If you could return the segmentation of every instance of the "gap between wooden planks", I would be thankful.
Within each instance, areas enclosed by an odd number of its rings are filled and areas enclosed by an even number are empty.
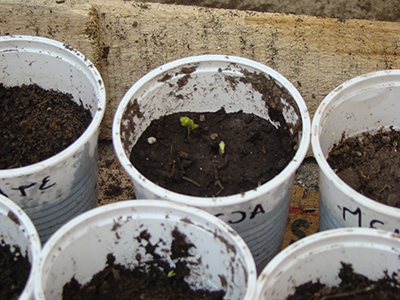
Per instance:
[[[283,249],[302,238],[310,235],[316,233],[318,229],[319,211],[319,193],[315,191],[311,191],[307,192],[304,188],[294,185],[293,187],[287,226],[283,241],[282,248]]]

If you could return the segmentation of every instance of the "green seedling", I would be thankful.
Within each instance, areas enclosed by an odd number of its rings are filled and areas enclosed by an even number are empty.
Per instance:
[[[225,152],[225,143],[222,141],[220,141],[219,146],[219,154],[220,156],[224,156]]]
[[[181,125],[188,128],[188,135],[189,135],[191,130],[193,130],[198,127],[198,125],[194,123],[195,122],[191,119],[187,117],[181,117],[180,119]]]
[[[169,278],[174,277],[176,274],[174,270],[170,270],[172,271],[169,271],[167,275],[168,277]]]

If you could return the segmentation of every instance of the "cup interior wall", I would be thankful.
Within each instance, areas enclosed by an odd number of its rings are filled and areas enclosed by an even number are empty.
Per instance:
[[[186,280],[196,288],[207,288],[213,290],[226,289],[229,299],[241,299],[246,293],[248,273],[245,255],[234,246],[235,242],[218,229],[209,224],[197,223],[195,216],[190,216],[191,222],[182,221],[184,215],[175,215],[171,212],[164,215],[160,218],[161,213],[154,213],[144,210],[139,215],[133,216],[129,213],[103,215],[99,215],[82,222],[79,227],[72,228],[52,246],[53,253],[45,260],[42,274],[43,286],[45,293],[49,299],[58,299],[62,292],[62,287],[74,277],[82,284],[88,282],[94,274],[102,270],[106,265],[107,255],[111,253],[115,256],[117,262],[129,268],[133,268],[138,265],[137,254],[141,255],[141,262],[154,258],[146,250],[147,240],[138,238],[145,229],[150,235],[150,241],[153,245],[157,244],[156,253],[164,257],[169,253],[172,241],[171,232],[176,228],[187,237],[187,241],[196,245],[190,251],[189,260],[192,275]],[[167,260],[172,267],[177,261],[172,260],[167,256]]]
[[[374,133],[380,129],[392,127],[395,129],[400,129],[400,115],[396,112],[400,111],[400,101],[397,100],[400,93],[400,81],[398,77],[396,81],[389,77],[386,81],[382,82],[371,79],[359,82],[352,86],[344,89],[336,95],[334,100],[327,104],[321,117],[319,137],[321,149],[324,156],[327,157],[334,144],[338,144],[343,136],[348,137],[355,136],[367,131]]]
[[[31,263],[33,254],[30,248],[30,242],[28,234],[29,234],[24,226],[16,224],[7,214],[0,213],[0,222],[2,230],[0,233],[0,244],[5,245],[10,245],[10,250],[15,251],[15,246],[19,247],[20,251],[23,255],[27,254]]]
[[[220,61],[216,62],[211,61],[191,64],[162,72],[151,78],[144,77],[142,83],[130,96],[129,103],[125,108],[121,123],[121,140],[124,147],[125,155],[129,157],[133,146],[144,131],[150,124],[152,120],[157,119],[164,115],[179,112],[189,111],[194,112],[215,112],[223,107],[227,113],[241,111],[251,113],[271,121],[268,113],[268,100],[263,99],[263,94],[249,83],[243,83],[241,79],[254,73],[261,74],[260,70],[247,66],[243,66],[233,63]],[[274,78],[265,74],[264,76],[275,82],[275,87],[281,87],[273,89],[270,94],[279,93],[285,96],[281,96],[283,114],[287,122],[293,125],[294,130],[301,140],[301,120],[299,109],[288,91]],[[195,70],[188,74],[186,69]],[[277,122],[272,121],[275,126],[279,126]]]
[[[18,42],[15,46],[12,42],[0,44],[0,76],[0,82],[7,86],[20,86],[23,84],[29,85],[35,83],[45,89],[51,89],[72,95],[75,102],[79,104],[83,104],[85,108],[91,111],[93,117],[98,110],[98,98],[97,94],[98,82],[94,75],[88,70],[88,66],[82,61],[83,57],[76,57],[77,52],[68,46],[64,49],[60,49],[53,45],[47,45],[43,43],[33,43],[18,41],[22,44],[20,46]],[[15,51],[8,51],[10,46],[15,47]]]
[[[342,281],[338,276],[343,263],[351,264],[355,272],[363,275],[367,277],[371,280],[377,280],[384,277],[386,271],[390,277],[394,272],[398,274],[400,270],[400,254],[398,237],[393,238],[390,233],[381,231],[378,235],[367,233],[376,230],[362,228],[357,230],[363,234],[352,234],[350,229],[341,230],[341,234],[337,231],[326,231],[317,234],[323,237],[319,239],[313,237],[312,241],[308,238],[301,241],[297,248],[291,247],[287,249],[289,254],[282,253],[272,260],[261,275],[259,279],[259,287],[260,295],[269,295],[269,299],[273,300],[284,299],[295,292],[295,288],[300,285],[310,281],[314,283],[318,281],[331,287],[336,286]],[[268,274],[267,277],[263,277],[263,273]],[[260,282],[260,278],[265,278],[261,281]]]

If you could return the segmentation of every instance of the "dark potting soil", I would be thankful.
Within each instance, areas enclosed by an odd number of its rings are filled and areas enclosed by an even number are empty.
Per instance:
[[[46,159],[58,153],[66,148],[74,142],[86,129],[89,125],[92,119],[90,111],[73,101],[72,95],[52,90],[47,90],[43,89],[36,84],[11,87],[6,87],[0,84],[0,169],[10,169],[29,165]]]
[[[358,192],[376,201],[395,207],[400,207],[400,132],[391,128],[388,130],[381,129],[375,134],[366,132],[357,136],[346,138],[343,137],[338,144],[334,146],[330,152],[327,160],[332,169],[336,172],[341,179]]]
[[[288,297],[287,300],[316,300],[321,299],[362,300],[371,299],[376,300],[380,299],[395,300],[400,299],[400,283],[395,273],[390,276],[384,271],[383,277],[375,281],[354,272],[351,264],[346,264],[342,262],[342,267],[338,275],[341,280],[340,284],[338,286],[330,287],[319,282],[314,283],[308,282],[295,288],[296,292]]]
[[[25,286],[27,280],[29,276],[31,265],[27,257],[27,255],[23,256],[18,247],[14,248],[14,251],[12,251],[10,246],[3,241],[0,245],[0,299],[4,299],[11,300],[18,299]]]
[[[182,194],[206,197],[231,195],[244,192],[256,188],[273,178],[285,168],[295,154],[295,143],[289,131],[281,128],[275,128],[270,122],[255,115],[241,112],[227,113],[222,109],[213,113],[209,112],[201,113],[185,112],[168,115],[153,121],[141,136],[131,152],[130,160],[140,173],[150,180],[163,187]],[[193,120],[198,127],[189,131],[180,122],[180,117],[187,117]],[[225,153],[220,153],[219,148],[221,141],[225,144]]]
[[[189,262],[185,258],[190,256],[189,249],[196,246],[186,241],[185,235],[175,228],[172,232],[173,240],[171,247],[171,259],[175,261],[175,266],[171,267],[160,255],[155,252],[158,245],[152,245],[149,240],[151,235],[146,231],[141,232],[140,236],[137,238],[139,242],[143,239],[147,241],[146,251],[153,256],[153,260],[143,262],[133,269],[128,269],[124,266],[119,264],[115,264],[115,257],[110,253],[107,257],[107,266],[101,271],[93,276],[90,282],[82,286],[74,277],[63,288],[63,300],[68,300],[72,299],[77,300],[114,300],[137,300],[141,299],[152,300],[222,300],[225,294],[223,291],[193,290],[187,282],[183,279],[190,274]],[[137,257],[138,261],[142,258]]]

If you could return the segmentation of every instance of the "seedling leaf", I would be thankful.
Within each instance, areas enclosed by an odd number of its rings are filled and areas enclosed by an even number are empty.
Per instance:
[[[193,120],[188,117],[181,117],[180,119],[181,125],[188,128],[188,134],[190,134],[190,130],[193,130],[197,128],[198,126],[199,125],[195,124]]]
[[[220,156],[224,156],[225,152],[225,143],[222,141],[220,141],[219,146],[219,154]]]

